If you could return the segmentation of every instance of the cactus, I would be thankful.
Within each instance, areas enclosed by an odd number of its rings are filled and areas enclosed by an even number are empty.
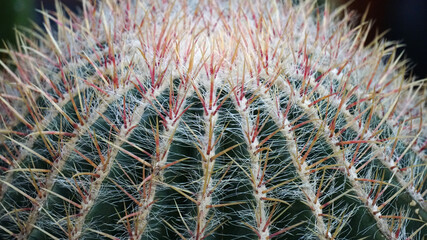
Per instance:
[[[427,234],[426,177],[427,141],[423,82],[406,78],[405,62],[396,53],[397,45],[377,38],[369,44],[366,39],[370,24],[363,17],[360,25],[353,24],[354,15],[343,7],[331,11],[327,5],[318,5],[313,0],[298,1],[167,1],[84,1],[80,16],[59,6],[54,13],[41,12],[45,19],[44,28],[17,34],[19,45],[16,49],[4,49],[10,56],[9,62],[0,62],[2,68],[0,98],[1,123],[0,134],[0,239],[329,239],[421,239]]]

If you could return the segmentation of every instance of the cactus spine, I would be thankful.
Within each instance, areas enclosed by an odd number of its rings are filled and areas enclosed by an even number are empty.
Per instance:
[[[369,22],[354,27],[350,20],[354,15],[343,8],[332,11],[309,0],[294,3],[290,1],[173,1],[107,1],[94,4],[84,1],[81,16],[59,7],[54,14],[44,13],[46,29],[17,34],[19,48],[2,50],[9,53],[10,63],[0,62],[3,69],[0,94],[1,126],[0,133],[0,239],[340,239],[421,239],[427,233],[426,191],[426,150],[427,143],[423,81],[405,81],[405,64],[396,53],[396,45],[378,38],[370,44],[366,43]]]

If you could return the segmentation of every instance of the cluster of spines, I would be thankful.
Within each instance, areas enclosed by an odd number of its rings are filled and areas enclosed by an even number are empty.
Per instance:
[[[395,54],[395,47],[377,41],[364,48],[368,24],[363,23],[357,28],[350,28],[348,13],[338,22],[339,11],[330,14],[326,8],[321,11],[310,1],[299,3],[243,3],[208,1],[188,6],[184,1],[166,4],[155,1],[148,3],[126,1],[118,4],[108,0],[104,5],[96,7],[84,2],[82,20],[68,10],[69,21],[60,9],[52,16],[45,13],[47,34],[34,42],[19,34],[21,45],[17,51],[9,50],[16,72],[2,64],[12,81],[3,83],[3,89],[18,88],[17,96],[2,94],[0,99],[4,108],[1,156],[2,164],[0,233],[6,237],[70,238],[74,239],[94,237],[144,239],[163,237],[201,239],[218,237],[263,239],[289,237],[332,239],[354,236],[394,239],[418,238],[425,233],[425,142],[419,141],[423,133],[423,103],[409,94],[422,91],[419,83],[403,83],[403,64]],[[54,35],[49,20],[56,21],[59,30]],[[27,110],[23,113],[13,99],[18,99]],[[6,124],[15,118],[20,124]],[[351,228],[360,223],[365,229]],[[73,37],[83,42],[70,43]],[[132,10],[131,3],[139,7]]]

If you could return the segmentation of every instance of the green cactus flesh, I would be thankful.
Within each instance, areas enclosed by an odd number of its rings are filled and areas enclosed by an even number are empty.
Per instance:
[[[424,82],[405,78],[405,64],[396,53],[397,46],[377,38],[370,44],[366,40],[370,24],[365,22],[355,27],[351,20],[355,16],[343,8],[332,11],[311,1],[209,1],[100,1],[96,6],[84,1],[80,15],[59,7],[55,13],[43,13],[46,29],[17,34],[19,47],[5,50],[11,58],[2,64],[0,88],[0,239],[347,239],[422,239],[427,233],[426,135]]]

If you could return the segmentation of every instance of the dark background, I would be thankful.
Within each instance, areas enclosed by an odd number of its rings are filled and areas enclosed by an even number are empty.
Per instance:
[[[404,51],[405,58],[409,58],[410,62],[408,66],[418,78],[427,78],[427,0],[355,0],[349,7],[362,15],[370,4],[368,15],[368,19],[374,20],[374,27],[370,35],[371,40],[375,37],[375,31],[382,32],[389,30],[385,36],[386,39],[403,43],[405,46],[398,51]],[[333,0],[340,4],[347,2],[347,0]]]
[[[382,32],[390,30],[385,37],[389,40],[397,41],[406,45],[405,48],[399,51],[404,51],[405,57],[410,59],[409,67],[418,78],[427,78],[427,0],[355,0],[349,7],[362,15],[370,3],[369,19],[374,20],[375,25],[370,36],[372,40],[375,35],[375,31]],[[2,41],[14,42],[14,34],[13,27],[15,24],[27,26],[31,26],[29,19],[31,19],[40,25],[42,20],[39,13],[34,10],[43,8],[53,10],[55,7],[54,0],[1,0],[0,7],[0,38]],[[60,0],[65,4],[75,11],[80,5],[80,0]],[[346,0],[331,0],[334,6],[348,2]]]

